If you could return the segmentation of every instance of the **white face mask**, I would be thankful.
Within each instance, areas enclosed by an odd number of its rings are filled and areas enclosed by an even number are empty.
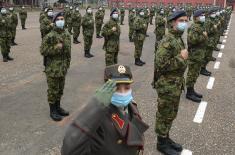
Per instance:
[[[9,8],[10,11],[14,11],[13,10],[12,6],[11,8]]]
[[[56,27],[60,28],[61,29],[65,28],[64,27],[65,21],[63,20],[57,20],[55,23]]]
[[[22,7],[23,10],[25,7]]]
[[[217,11],[216,16],[220,16],[220,12],[218,12]]]
[[[164,11],[160,11],[160,14],[164,14]]]
[[[115,14],[112,14],[112,18],[114,19],[118,19],[119,15],[117,13],[113,13]]]
[[[99,8],[100,12],[102,9],[103,8]]]
[[[92,9],[88,9],[87,12],[87,13],[91,14],[92,13]]]
[[[72,8],[74,7],[70,7],[70,10],[74,9]]]
[[[77,11],[79,11],[79,8],[74,9]]]
[[[145,13],[144,12],[140,12],[140,15],[143,16],[144,16]]]
[[[205,22],[205,16],[199,16],[199,21],[203,23]]]
[[[216,16],[216,14],[211,14],[210,17],[215,18]]]
[[[4,14],[8,13],[7,12],[7,10],[5,9],[1,9],[1,13]]]
[[[49,17],[53,17],[53,13],[54,12],[50,11],[47,13]]]

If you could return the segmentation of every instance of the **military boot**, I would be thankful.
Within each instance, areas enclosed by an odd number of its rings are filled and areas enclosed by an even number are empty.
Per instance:
[[[196,92],[194,88],[195,87],[191,87],[193,88],[193,91],[194,95],[198,97],[199,98],[203,98],[203,95],[199,93]]]
[[[95,37],[99,39],[104,37],[101,37],[103,36],[98,35]]]
[[[8,60],[6,56],[3,56],[3,62],[8,62]]]
[[[213,50],[218,51],[219,51],[221,50],[217,47]]]
[[[181,145],[175,142],[171,139],[170,138],[168,133],[167,138],[168,138],[168,142],[171,146],[171,147],[177,151],[178,152],[182,152],[183,148]]]
[[[140,58],[136,58],[135,61],[135,65],[139,66],[143,66],[143,63],[141,63]]]
[[[216,61],[216,58],[215,57],[211,57],[211,61]]]
[[[133,42],[133,38],[129,37],[129,42]]]
[[[147,64],[145,62],[140,59],[140,61],[143,65]]]
[[[85,56],[86,58],[90,58],[94,56],[90,54],[89,50],[85,50]]]
[[[56,104],[56,106],[58,114],[60,114],[62,116],[69,116],[69,112],[67,111],[62,108],[61,109],[60,102],[61,101],[57,101]]]
[[[12,38],[11,45],[14,46],[19,44],[15,43],[14,39],[15,41],[15,38]]]
[[[15,59],[11,58],[8,54],[7,56],[7,60],[11,61]]]
[[[219,40],[218,44],[222,44],[221,40],[220,42]]]
[[[75,44],[79,44],[80,43],[75,37],[73,40],[74,45]]]
[[[60,115],[57,110],[56,104],[49,104],[50,108],[50,117],[55,121],[61,121],[63,118],[64,117]]]
[[[195,102],[200,103],[201,102],[201,98],[199,98],[195,95],[192,87],[188,87],[187,89],[186,98]]]
[[[175,150],[171,145],[169,142],[168,138],[158,137],[157,140],[157,150],[165,155],[180,155],[180,153]]]
[[[201,68],[200,74],[203,75],[207,76],[211,76],[211,72],[210,72],[205,68]]]

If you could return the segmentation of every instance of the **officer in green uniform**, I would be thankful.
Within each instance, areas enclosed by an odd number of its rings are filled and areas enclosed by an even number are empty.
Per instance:
[[[146,35],[146,31],[147,25],[145,18],[145,13],[143,9],[141,9],[134,21],[133,30],[134,28],[134,34],[133,36],[135,48],[135,52],[134,56],[135,60],[135,65],[140,66],[142,66],[146,63],[144,62],[139,58],[141,58],[143,46]]]
[[[44,37],[40,48],[40,51],[43,56],[46,57],[46,65],[45,72],[47,80],[48,88],[47,93],[48,91],[48,101],[50,108],[50,117],[55,121],[60,121],[62,120],[64,116],[68,116],[69,114],[68,112],[61,108],[60,103],[65,83],[65,77],[67,73],[68,68],[70,67],[71,55],[71,37],[70,35],[64,27],[65,22],[64,18],[64,14],[63,12],[59,12],[54,16],[53,20],[54,26],[52,31]]]
[[[52,8],[48,8],[46,12],[46,15],[48,16],[43,17],[43,19],[41,21],[40,27],[41,37],[42,39],[53,29],[54,25],[53,20],[52,22],[53,18],[53,14],[54,16],[53,10]]]
[[[15,12],[13,7],[10,7],[9,9],[11,21],[11,25],[10,23],[11,27],[11,37],[12,37],[11,41],[11,45],[17,45],[17,43],[15,43],[16,31],[16,30],[18,23],[18,17],[16,12]]]
[[[182,146],[176,143],[170,139],[169,134],[173,121],[176,118],[179,106],[180,98],[182,91],[184,88],[184,75],[187,65],[188,52],[186,48],[182,39],[182,35],[187,27],[188,18],[187,17],[186,12],[181,10],[174,12],[168,19],[169,25],[169,34],[165,35],[161,42],[160,41],[159,47],[156,53],[155,70],[155,87],[157,91],[158,95],[158,110],[156,114],[156,124],[155,131],[157,134],[157,149],[164,154],[171,155],[179,155],[182,150]]]
[[[102,38],[102,36],[100,36],[100,34],[103,22],[104,14],[102,6],[101,8],[100,6],[95,14],[95,18],[96,32],[96,38]]]
[[[95,56],[91,54],[90,51],[93,40],[94,28],[94,24],[93,11],[91,7],[89,5],[86,10],[86,14],[83,16],[82,21],[82,25],[84,41],[84,52],[85,52],[84,56],[87,58],[90,58]]]
[[[188,47],[189,55],[188,64],[187,83],[186,81],[187,91],[186,98],[195,102],[201,102],[202,95],[194,91],[194,86],[199,76],[203,60],[205,56],[206,47],[206,43],[208,38],[207,33],[204,28],[205,18],[205,11],[203,10],[198,10],[196,11],[195,11],[193,16],[194,18],[194,22],[188,30],[188,38],[187,36],[188,42]]]
[[[1,8],[0,21],[0,45],[1,51],[3,58],[3,62],[5,62],[13,60],[14,59],[9,56],[11,45],[11,37],[12,39],[11,32],[11,19],[7,13],[7,9],[4,7]]]
[[[153,25],[153,21],[152,23],[153,18],[155,15],[155,7],[153,6],[151,6],[150,13],[150,17],[149,21],[150,25]]]
[[[104,25],[102,31],[102,35],[104,38],[104,42],[103,49],[104,49],[106,53],[105,54],[105,60],[106,66],[108,66],[113,65],[118,63],[118,59],[119,45],[120,41],[119,40],[121,31],[120,28],[119,23],[118,25],[119,14],[117,9],[113,9],[111,12],[110,16],[110,20]]]
[[[72,16],[72,20],[73,34],[73,42],[74,44],[78,44],[81,42],[77,40],[79,39],[78,38],[80,34],[81,21],[82,17],[79,11],[79,7],[76,7],[74,12]]]
[[[79,113],[74,120],[69,126],[65,134],[61,151],[61,155],[139,155],[143,154],[144,144],[144,133],[149,127],[141,118],[137,105],[133,99],[131,84],[133,82],[131,70],[128,66],[118,65],[115,65],[109,66],[105,69],[105,80],[108,80],[102,87],[97,90],[95,94],[91,99]]]
[[[27,11],[26,11],[24,6],[23,5],[19,12],[19,15],[21,22],[22,29],[25,30],[26,29],[25,25],[27,17]]]
[[[133,7],[132,10],[131,8],[128,16],[129,30],[129,41],[132,42],[133,42],[133,37],[134,31],[133,26],[134,28],[134,21],[136,17],[136,11]]]
[[[125,25],[122,23],[124,22],[125,12],[125,7],[123,5],[120,9],[120,21],[121,25]]]

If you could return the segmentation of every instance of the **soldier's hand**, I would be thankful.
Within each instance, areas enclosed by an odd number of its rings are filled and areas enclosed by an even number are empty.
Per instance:
[[[217,25],[214,25],[214,28],[217,29]]]
[[[107,81],[101,88],[100,88],[96,91],[95,96],[98,101],[105,106],[106,106],[110,105],[112,96],[113,94],[116,90],[116,82],[112,80]]]
[[[205,32],[204,30],[203,35],[207,37],[208,35],[206,31]]]
[[[187,49],[183,49],[182,51],[181,49],[181,57],[185,60],[189,59],[188,58],[188,50]]]
[[[112,31],[116,32],[115,31],[118,29],[116,27],[112,27]]]
[[[59,49],[62,49],[63,48],[63,44],[61,43],[59,43],[55,46]]]
[[[52,23],[49,25],[53,27],[54,25],[54,23]]]

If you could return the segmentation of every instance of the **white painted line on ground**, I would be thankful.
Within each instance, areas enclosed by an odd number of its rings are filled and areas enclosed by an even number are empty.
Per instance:
[[[226,43],[226,40],[224,38],[223,43]]]
[[[225,45],[221,45],[221,49],[224,49]]]
[[[202,123],[205,112],[207,106],[207,102],[203,101],[200,103],[195,116],[193,122],[198,123]]]
[[[186,149],[183,149],[182,153],[181,151],[181,155],[192,155],[192,151]]]
[[[216,63],[215,61],[214,68],[215,69],[219,69],[220,64],[221,63],[217,61]]]
[[[221,58],[223,54],[224,53],[219,52],[221,53],[218,53],[218,58]]]
[[[229,37],[226,36],[223,38],[227,39]]]
[[[210,77],[207,85],[207,89],[212,89],[214,84],[215,78],[214,77]]]

